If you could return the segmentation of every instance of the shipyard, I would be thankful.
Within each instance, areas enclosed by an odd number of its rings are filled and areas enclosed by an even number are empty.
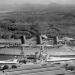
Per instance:
[[[56,0],[52,0],[48,1],[44,0],[30,0],[32,1],[26,0],[10,0],[2,1],[0,0],[0,75],[75,75],[75,4],[73,0],[60,0],[62,1]]]

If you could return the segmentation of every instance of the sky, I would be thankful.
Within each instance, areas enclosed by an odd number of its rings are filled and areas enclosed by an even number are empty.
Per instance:
[[[40,4],[48,4],[52,3],[65,4],[75,4],[75,0],[0,0],[0,4],[18,4],[27,3]]]

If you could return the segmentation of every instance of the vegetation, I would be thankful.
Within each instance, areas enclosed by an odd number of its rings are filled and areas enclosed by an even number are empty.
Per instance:
[[[66,7],[64,10],[60,8],[60,10],[58,5],[57,10],[55,10],[56,8],[56,6],[54,6],[52,7],[50,9],[50,7],[43,9],[40,11],[40,9],[33,11],[35,10],[29,10],[31,11],[24,10],[26,11],[22,10],[18,11],[10,12],[5,15],[2,14],[0,21],[0,31],[1,35],[0,33],[0,38],[18,38],[23,35],[25,35],[23,34],[27,35],[27,38],[30,38],[35,35],[40,35],[42,32],[42,34],[46,34],[52,36],[57,36],[57,35],[62,37],[63,36],[71,36],[71,37],[75,36],[75,14],[73,13],[75,13],[74,9],[75,11],[74,7],[73,7],[73,11],[71,7]],[[68,9],[70,8],[70,9],[68,12],[67,9]]]

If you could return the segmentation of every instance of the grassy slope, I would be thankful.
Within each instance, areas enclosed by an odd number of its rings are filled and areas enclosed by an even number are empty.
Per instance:
[[[27,7],[29,8],[28,11],[27,8],[24,8],[24,4],[20,9],[17,9],[20,11],[10,12],[5,15],[5,14],[0,17],[2,19],[11,19],[15,20],[15,24],[16,23],[20,22],[19,26],[17,23],[16,27],[17,25],[19,29],[22,29],[24,26],[25,25],[27,24],[25,23],[30,24],[34,24],[34,26],[37,22],[38,24],[38,25],[40,28],[40,32],[45,33],[49,31],[50,28],[51,30],[51,26],[52,24],[53,28],[55,28],[54,30],[58,32],[59,33],[69,35],[75,35],[74,31],[75,33],[75,10],[74,6],[62,6],[55,4],[56,5],[52,5],[42,8],[42,6],[40,11],[40,8],[36,7],[34,9],[32,5],[32,7]],[[30,8],[31,8],[31,10],[29,10]],[[38,10],[35,9],[38,8]],[[22,28],[20,28],[21,26]],[[55,30],[56,28],[57,30]],[[23,27],[22,26],[23,24]]]

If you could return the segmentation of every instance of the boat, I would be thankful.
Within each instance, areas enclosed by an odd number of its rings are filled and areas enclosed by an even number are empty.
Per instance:
[[[36,61],[37,62],[35,63],[30,63],[32,62],[28,63],[28,62],[24,64],[25,63],[20,64],[19,62],[20,66],[20,67],[15,68],[17,69],[8,69],[4,71],[4,75],[40,75],[38,74],[43,75],[51,75],[49,74],[54,75],[65,75],[65,69],[66,68],[62,67],[61,66],[62,63],[60,62],[64,62],[63,67],[65,63],[66,65],[66,61],[70,61],[75,60],[75,58],[73,58],[67,57],[69,58],[64,57],[60,58],[62,57],[56,57],[58,56],[54,57],[51,56],[50,58],[47,54],[47,52],[44,48],[44,46],[46,46],[54,48],[58,48],[62,46],[63,45],[54,45],[56,46],[52,45],[43,45],[41,44],[36,46],[40,46],[41,50],[40,48],[40,54],[39,58],[40,58],[40,63],[37,63],[38,62]],[[22,47],[21,52],[21,54],[24,59],[22,60],[26,60],[24,53],[24,49],[23,51],[24,48],[22,48],[29,45],[23,44],[20,46]],[[6,64],[9,63],[11,64],[14,63],[18,63],[17,60],[13,60],[15,61],[4,61],[0,62],[1,63],[5,64],[4,63]],[[55,65],[56,62],[61,64],[58,65]],[[36,59],[37,61],[39,59]]]

